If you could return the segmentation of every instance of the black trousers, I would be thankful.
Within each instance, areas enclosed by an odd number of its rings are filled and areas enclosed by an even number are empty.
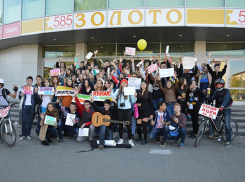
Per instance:
[[[192,121],[193,133],[193,134],[197,134],[199,128],[198,117],[199,114],[198,113],[201,105],[199,104],[195,104],[197,105],[193,105],[193,109],[192,110],[190,109],[187,111],[190,113]]]
[[[129,121],[131,123],[132,117],[132,110],[131,108],[129,109],[118,109],[118,121]],[[123,139],[123,124],[119,124],[119,135],[120,139]],[[131,124],[130,125],[127,125],[128,133],[128,138],[131,139],[132,139],[132,131]]]

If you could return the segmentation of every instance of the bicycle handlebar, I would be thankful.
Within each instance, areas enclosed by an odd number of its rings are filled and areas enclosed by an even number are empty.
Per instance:
[[[13,103],[13,104],[5,106],[0,106],[0,108],[3,108],[1,109],[6,108],[10,106],[10,108],[19,103]]]

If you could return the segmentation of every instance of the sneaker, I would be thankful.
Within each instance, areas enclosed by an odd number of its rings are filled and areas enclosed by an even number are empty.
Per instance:
[[[193,134],[188,137],[190,138],[195,138],[197,137]]]
[[[178,145],[179,141],[180,140],[175,140],[173,144],[176,145]]]
[[[52,143],[52,140],[50,139],[48,139],[48,143]]]
[[[134,140],[136,141],[141,141],[142,139],[142,137],[138,137],[138,138]]]
[[[143,140],[140,145],[146,145],[148,143],[147,140]]]
[[[116,143],[119,144],[123,144],[123,139],[118,139],[120,140]]]
[[[68,139],[72,139],[72,136],[68,136]]]
[[[214,135],[209,135],[209,139],[214,139]]]
[[[63,142],[63,138],[59,138],[58,141],[59,142]]]
[[[134,142],[134,135],[132,135],[132,139]]]
[[[182,143],[180,143],[179,148],[182,149],[184,148],[184,144]]]
[[[19,141],[22,141],[26,138],[23,136],[19,138]]]
[[[191,119],[191,117],[189,113],[188,113],[187,117]]]
[[[166,145],[166,141],[162,140],[160,144],[160,147],[165,147]]]
[[[28,138],[26,139],[31,140],[31,137],[29,136],[26,137]]]
[[[99,145],[98,149],[99,148],[100,149],[104,149],[104,146],[103,145]]]
[[[91,144],[93,140],[88,140],[88,143]]]
[[[225,143],[225,147],[230,147],[231,146],[231,142],[229,141]]]
[[[133,147],[134,145],[133,140],[132,142],[132,138],[131,141],[130,139],[128,143]]]
[[[47,140],[43,141],[40,143],[45,146],[49,146],[50,145]]]
[[[160,138],[160,136],[156,141],[156,143],[161,143]]]
[[[117,132],[114,132],[113,135],[113,139],[117,137]]]

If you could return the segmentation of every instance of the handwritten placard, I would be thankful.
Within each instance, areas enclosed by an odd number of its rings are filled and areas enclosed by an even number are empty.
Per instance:
[[[199,114],[203,115],[204,116],[208,117],[212,119],[216,119],[219,109],[215,107],[209,106],[211,105],[202,104],[200,110],[199,109]]]
[[[161,69],[159,70],[160,78],[167,77],[175,76],[174,75],[174,68],[171,68],[167,69]]]
[[[85,99],[86,100],[90,100],[91,96],[90,95],[78,94],[77,97],[82,105],[83,104],[84,104]],[[72,102],[76,102],[75,99],[76,98],[73,98]]]
[[[136,89],[140,89],[141,83],[141,79],[139,78],[133,78],[129,77],[128,80],[128,86],[130,87],[134,87]]]
[[[38,94],[41,95],[54,95],[54,87],[39,87],[38,90]]]
[[[193,57],[184,57],[182,61],[183,65],[183,69],[192,69],[194,67],[195,63],[197,60],[197,58]]]
[[[91,52],[90,52],[86,55],[86,59],[90,59],[92,57],[93,53]]]
[[[60,68],[56,69],[54,69],[50,70],[50,76],[59,76],[60,74]]]
[[[152,65],[148,67],[148,72],[151,73],[157,70],[158,70],[158,68],[157,64],[152,64]]]
[[[6,117],[8,114],[10,107],[10,106],[7,107],[0,110],[0,118]]]
[[[136,48],[128,47],[125,48],[125,52],[127,55],[131,55],[134,56],[136,51]]]
[[[68,113],[66,119],[65,125],[72,126],[73,126],[73,121],[75,118],[75,114],[72,114]]]
[[[92,95],[94,96],[94,101],[103,101],[107,99],[113,100],[111,98],[111,91],[92,91]]]
[[[33,95],[33,87],[23,86],[23,93],[26,94]]]
[[[57,118],[46,115],[44,123],[50,125],[54,125],[56,121],[56,119]]]
[[[135,93],[135,87],[124,87],[124,95],[134,95]]]
[[[89,136],[89,128],[82,128],[84,129],[79,128],[79,132],[78,136]]]
[[[55,94],[57,96],[75,96],[75,89],[70,87],[61,86],[57,86]]]

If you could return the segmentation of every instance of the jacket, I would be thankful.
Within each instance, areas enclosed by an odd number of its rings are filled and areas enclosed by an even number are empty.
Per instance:
[[[222,89],[224,90],[220,91],[215,90],[212,96],[207,100],[214,101],[212,100],[216,99],[216,107],[220,107],[227,108],[231,107],[231,106],[233,102],[233,101],[230,95],[230,90],[228,89]]]
[[[44,141],[46,137],[46,133],[49,126],[48,124],[44,124],[44,120],[42,119],[40,123],[41,129],[40,127],[39,138],[41,141]],[[57,124],[59,119],[59,118],[55,118],[57,119]],[[52,126],[56,128],[58,127],[56,126]]]
[[[121,96],[119,96],[118,103],[118,109],[131,109],[132,107],[131,105],[135,103],[137,100],[134,95],[130,95],[126,98],[128,99],[124,99],[124,92],[123,90]],[[114,94],[112,92],[112,96],[114,99],[118,99],[117,98],[119,92],[119,89],[118,88]],[[120,104],[123,103],[126,105],[124,107],[120,107]]]
[[[222,78],[225,73],[226,73],[227,65],[225,65],[223,69],[221,70],[223,71],[219,71],[216,75],[216,72],[212,70],[212,69],[207,63],[207,66],[208,70],[212,77],[211,88],[215,88],[215,86],[214,81],[218,79],[218,78]]]
[[[168,111],[166,109],[163,114],[164,120],[164,122],[171,122],[170,115]],[[158,114],[158,110],[156,110],[155,113],[155,117],[153,118],[155,122],[152,128],[153,129],[154,129],[157,123]]]
[[[142,106],[138,107],[139,112],[144,112],[146,110],[150,110],[151,115],[153,115],[153,103],[152,94],[148,91],[147,90],[148,94],[148,98],[147,99],[139,95],[139,92],[137,98],[137,103],[140,103],[141,105]]]
[[[33,89],[33,93],[34,93],[31,97],[32,108],[35,108],[35,102],[39,100],[39,96],[36,92],[35,94],[35,90],[34,92],[35,89],[32,85]],[[26,94],[24,94],[24,97],[22,105],[22,109],[24,109],[25,108]],[[22,98],[21,94],[22,92],[21,90],[19,93],[19,97],[20,101]]]
[[[165,99],[166,103],[169,102],[177,102],[175,94],[176,90],[177,92],[178,86],[178,82],[175,83],[174,88],[173,85],[170,89],[166,88],[163,88],[160,81],[158,81],[159,87],[161,90],[161,91],[165,93]]]
[[[191,85],[192,77],[194,77],[197,73],[197,71],[198,69],[196,65],[193,73],[183,73],[183,74],[182,78],[183,77],[186,79],[188,87],[189,86]]]

